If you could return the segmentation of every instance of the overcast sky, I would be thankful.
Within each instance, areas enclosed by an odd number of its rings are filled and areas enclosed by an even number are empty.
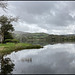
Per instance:
[[[15,30],[17,31],[32,32],[43,32],[51,34],[75,34],[75,1],[8,1],[8,8],[7,12],[4,12],[0,7],[0,13],[1,11],[0,15],[4,14],[8,15],[19,16],[20,19],[19,20],[17,23],[14,23]]]

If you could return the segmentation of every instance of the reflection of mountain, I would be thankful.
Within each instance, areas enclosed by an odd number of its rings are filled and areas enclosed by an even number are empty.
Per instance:
[[[10,58],[3,58],[3,57],[2,55],[0,62],[1,60],[0,65],[1,63],[0,67],[1,65],[0,69],[1,67],[0,72],[0,74],[7,74],[5,75],[10,74],[11,74],[12,70],[13,72],[14,65],[11,60]]]

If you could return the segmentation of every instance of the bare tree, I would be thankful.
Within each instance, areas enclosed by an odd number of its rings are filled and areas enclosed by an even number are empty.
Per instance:
[[[5,12],[5,8],[6,10],[8,5],[6,1],[0,1],[0,6]]]

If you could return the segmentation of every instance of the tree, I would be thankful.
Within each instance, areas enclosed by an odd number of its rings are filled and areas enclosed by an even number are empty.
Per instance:
[[[5,38],[6,33],[8,33],[14,31],[14,26],[13,28],[12,22],[15,21],[15,23],[18,19],[19,18],[15,18],[11,16],[12,17],[8,17],[3,15],[1,16],[0,17],[0,32],[3,38],[2,40],[2,44],[4,42],[6,37]]]
[[[0,6],[5,12],[5,8],[6,10],[8,5],[7,2],[1,1],[0,1]]]
[[[0,74],[8,75],[9,74],[13,74],[11,73],[13,70],[15,65],[11,60],[10,58],[3,58],[2,56],[1,61],[1,73]]]
[[[12,71],[13,71],[15,65],[10,58],[4,58],[5,53],[4,55],[4,53],[0,53],[0,75],[3,74],[4,75],[8,75],[8,74],[12,75]]]

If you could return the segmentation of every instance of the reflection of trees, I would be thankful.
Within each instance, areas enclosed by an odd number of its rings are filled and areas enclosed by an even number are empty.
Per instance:
[[[35,39],[35,40],[26,41],[23,43],[29,43],[35,45],[39,44],[40,45],[44,46],[49,44],[47,41],[39,39],[40,40]]]
[[[21,59],[22,62],[26,61],[27,62],[32,62],[32,58],[25,58]]]
[[[14,65],[11,60],[10,58],[3,58],[3,57],[2,55],[1,62],[1,73],[0,74],[11,74],[12,70],[13,72]]]

